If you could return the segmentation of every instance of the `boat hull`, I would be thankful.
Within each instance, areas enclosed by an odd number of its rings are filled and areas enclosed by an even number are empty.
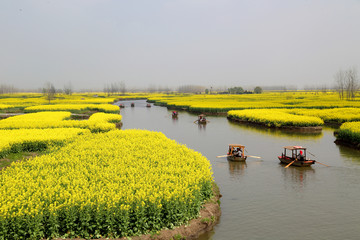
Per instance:
[[[227,158],[229,161],[242,162],[246,161],[247,157],[248,156],[240,157],[232,156],[228,156]]]
[[[315,160],[309,160],[299,161],[292,158],[280,156],[278,158],[281,162],[281,163],[285,164],[289,164],[293,161],[294,161],[291,165],[291,166],[304,167],[308,167],[315,163]]]

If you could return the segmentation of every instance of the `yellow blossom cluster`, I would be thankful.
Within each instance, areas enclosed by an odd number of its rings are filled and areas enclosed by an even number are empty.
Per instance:
[[[335,108],[331,109],[292,109],[287,111],[288,113],[300,115],[313,116],[321,118],[323,121],[328,122],[334,122],[339,123],[351,121],[360,121],[360,108]]]
[[[360,144],[360,122],[358,121],[356,122],[347,122],[342,124],[340,128],[337,132],[337,139],[340,140],[352,143],[357,145]]]
[[[58,128],[54,129],[26,129],[4,130],[0,130],[0,158],[11,152],[30,151],[39,151],[47,148],[52,145],[58,145],[80,134],[85,134],[91,132],[87,129],[71,128]]]
[[[296,92],[270,92],[259,94],[244,94],[232,95],[228,94],[206,95],[200,94],[196,95],[192,94],[170,95],[149,97],[149,101],[154,102],[159,105],[163,105],[171,107],[184,108],[196,112],[226,112],[230,110],[236,110],[260,108],[282,108],[286,109],[297,108],[316,108],[320,109],[327,108],[347,108],[351,107],[356,108],[360,108],[360,102],[343,100],[339,101],[339,96],[335,93],[331,93],[319,94],[315,92],[305,92],[300,91]]]
[[[34,113],[25,114],[7,118],[7,119],[0,120],[0,129],[12,129],[37,128],[41,129],[46,128],[88,128],[93,132],[97,132],[108,131],[116,128],[115,124],[112,123],[121,122],[122,116],[118,114],[96,113],[90,116],[89,120],[82,121],[72,120],[65,120],[70,118],[71,114],[70,112],[38,112]]]
[[[303,127],[316,126],[320,126],[324,124],[323,120],[317,117],[297,115],[292,114],[288,113],[284,110],[274,109],[249,109],[247,110],[232,110],[228,112],[228,117],[246,121],[251,122],[263,124],[270,127],[279,127],[290,126]]]
[[[12,108],[15,106],[3,104],[0,104],[0,110],[5,109]]]
[[[117,105],[105,104],[53,104],[51,105],[40,105],[28,107],[24,109],[25,112],[29,112],[50,111],[62,111],[79,112],[87,110],[88,111],[99,111],[109,113],[119,113],[119,108]]]
[[[139,130],[116,130],[105,133],[91,134],[84,134],[65,146],[52,153],[35,158],[30,161],[16,163],[0,173],[0,235],[5,239],[15,238],[22,239],[35,239],[52,238],[61,236],[91,238],[95,236],[102,237],[118,237],[135,235],[177,225],[197,216],[199,210],[203,202],[211,196],[212,173],[209,161],[199,153],[194,151],[167,138],[161,133]]]

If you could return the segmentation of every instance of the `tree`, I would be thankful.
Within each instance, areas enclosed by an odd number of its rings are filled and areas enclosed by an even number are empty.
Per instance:
[[[335,87],[340,99],[344,99],[346,97],[347,101],[355,98],[355,94],[359,87],[359,81],[357,73],[357,70],[354,68],[350,68],[347,70],[340,70],[336,73],[334,77],[336,86]]]
[[[354,68],[349,68],[346,72],[346,82],[347,98],[348,100],[352,100],[355,98],[355,94],[359,87],[357,72],[358,71]]]
[[[126,92],[126,87],[124,82],[122,80],[119,84],[119,88],[120,92],[124,95]]]
[[[345,85],[345,72],[341,70],[340,70],[334,75],[335,81],[336,86],[335,87],[339,95],[340,100],[343,99],[344,99]]]
[[[0,84],[0,94],[13,93],[18,92],[18,88],[17,90],[14,86],[5,84]]]
[[[72,85],[71,82],[68,82],[68,83],[64,85],[64,87],[63,92],[67,95],[72,95],[73,91],[72,89]]]
[[[230,94],[242,94],[244,93],[244,89],[241,87],[232,87],[234,88],[229,88],[228,90]]]
[[[103,90],[106,95],[107,93],[107,96],[110,96],[110,88],[107,83],[106,85],[105,83],[104,89]]]
[[[49,82],[48,82],[46,83],[45,84],[45,85],[43,89],[43,93],[45,96],[45,100],[46,98],[49,102],[50,105],[51,100],[55,99],[56,90],[53,84]]]
[[[263,93],[262,92],[262,88],[260,86],[256,86],[254,89],[254,93],[259,94]]]

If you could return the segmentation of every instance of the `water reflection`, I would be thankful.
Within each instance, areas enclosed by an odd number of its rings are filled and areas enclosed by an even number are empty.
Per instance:
[[[342,157],[347,161],[349,161],[351,163],[355,163],[359,165],[360,165],[360,150],[358,150],[345,146],[341,145],[337,145],[338,148],[341,156]]]
[[[245,162],[238,162],[228,161],[229,171],[230,175],[233,177],[239,176],[244,174],[247,167],[247,163]]]
[[[256,125],[250,124],[233,122],[229,120],[228,122],[230,127],[234,129],[234,131],[239,129],[244,130],[250,131],[263,134],[270,135],[276,137],[280,137],[282,138],[287,137],[290,139],[294,139],[294,137],[301,139],[318,139],[322,138],[323,134],[322,131],[318,132],[304,132],[286,129],[283,129],[269,128],[265,126]]]
[[[279,167],[281,168],[282,176],[285,184],[286,183],[290,183],[291,187],[297,190],[302,189],[305,187],[310,177],[310,180],[313,176],[314,178],[315,170],[311,167],[301,167],[291,166],[288,168],[284,168],[286,165],[279,163]]]
[[[198,125],[198,129],[201,131],[202,130],[206,130],[206,125],[208,124],[204,124],[198,123],[200,124],[196,124]]]

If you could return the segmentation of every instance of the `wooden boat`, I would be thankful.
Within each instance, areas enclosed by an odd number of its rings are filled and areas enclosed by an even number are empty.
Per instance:
[[[124,104],[120,104],[119,106],[120,108],[124,108],[125,107]]]
[[[204,114],[200,114],[199,116],[198,114],[198,120],[194,121],[200,124],[205,124],[209,121],[206,120],[206,116]]]
[[[174,118],[178,117],[178,112],[177,111],[173,111],[172,114],[173,119]]]
[[[135,107],[135,103],[131,103],[131,107]]]
[[[247,157],[247,156],[244,155],[245,147],[245,146],[238,144],[229,144],[229,149],[227,159],[230,161],[235,161],[242,162],[246,161]]]
[[[151,107],[151,104],[147,104],[146,107]]]
[[[286,146],[285,148],[284,146],[284,151],[281,156],[278,156],[278,159],[282,162],[280,163],[288,164],[293,163],[290,165],[294,166],[303,167],[307,167],[315,163],[317,161],[313,160],[307,159],[306,150],[306,148],[301,146]]]

